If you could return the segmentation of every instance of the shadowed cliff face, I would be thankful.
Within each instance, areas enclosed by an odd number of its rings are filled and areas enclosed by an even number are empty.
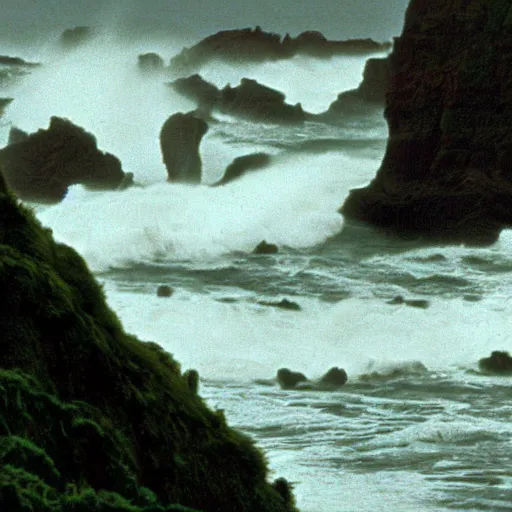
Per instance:
[[[93,278],[81,257],[71,248],[53,241],[50,231],[42,228],[30,211],[19,205],[0,175],[0,293],[4,299],[0,315],[0,482],[0,511],[37,510],[43,512],[83,511],[114,512],[185,511],[184,505],[201,511],[252,512],[295,512],[289,486],[281,478],[269,485],[265,460],[249,438],[228,427],[222,412],[208,409],[174,358],[154,343],[144,343],[125,332],[116,316],[108,307],[101,287]]]
[[[341,210],[346,217],[364,221],[404,235],[418,235],[472,243],[492,243],[503,227],[512,225],[512,0],[411,0],[406,13],[403,34],[397,38],[390,58],[391,82],[387,93],[385,114],[389,127],[389,139],[385,156],[375,179],[365,188],[352,191]]]

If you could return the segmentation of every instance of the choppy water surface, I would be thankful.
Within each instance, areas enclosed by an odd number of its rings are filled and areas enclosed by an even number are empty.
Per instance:
[[[363,227],[345,224],[338,210],[351,188],[362,185],[374,176],[385,148],[387,129],[381,115],[341,120],[339,127],[310,123],[295,128],[256,124],[223,117],[212,126],[201,146],[206,182],[215,181],[233,158],[256,150],[273,154],[272,166],[221,188],[167,184],[158,144],[159,127],[170,113],[193,108],[192,103],[174,96],[161,77],[140,76],[135,67],[137,52],[158,49],[168,58],[174,45],[113,45],[107,53],[101,42],[68,55],[41,48],[21,55],[44,61],[41,69],[2,92],[15,98],[0,130],[4,141],[10,122],[28,131],[47,126],[50,115],[64,115],[97,135],[101,148],[116,153],[141,186],[124,192],[89,192],[74,186],[63,203],[50,207],[34,206],[42,222],[53,229],[55,237],[79,250],[104,286],[110,303],[128,330],[144,339],[158,341],[187,367],[197,368],[203,378],[201,392],[212,407],[224,409],[230,423],[253,436],[267,454],[273,472],[294,482],[299,508],[306,512],[461,510],[512,511],[511,379],[478,376],[477,361],[494,350],[511,350],[512,233],[506,231],[493,247],[425,246],[416,241],[392,240]],[[220,86],[246,76],[284,90],[292,103],[298,102],[318,113],[343,90],[359,83],[365,59],[301,60],[235,68],[226,65],[205,70],[205,76]],[[278,368],[289,367],[316,379],[332,366],[346,368],[350,382],[338,392],[281,391],[272,380]],[[262,240],[280,245],[276,255],[252,255],[253,248]],[[168,300],[156,297],[156,287],[161,284],[171,285],[175,293]],[[268,304],[286,298],[301,308],[292,312]],[[387,303],[399,295],[413,303],[395,305]]]

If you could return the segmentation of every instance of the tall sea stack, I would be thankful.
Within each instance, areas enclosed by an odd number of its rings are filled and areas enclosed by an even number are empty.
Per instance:
[[[377,175],[367,187],[352,191],[341,209],[345,217],[363,221],[402,235],[443,239],[452,242],[465,242],[474,244],[491,243],[496,240],[502,228],[512,225],[512,0],[411,0],[406,13],[403,33],[396,40],[390,57],[391,79],[387,94],[385,115],[389,126],[389,138],[386,153]]]

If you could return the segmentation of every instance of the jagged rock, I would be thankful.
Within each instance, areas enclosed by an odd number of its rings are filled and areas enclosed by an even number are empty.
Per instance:
[[[173,290],[170,286],[166,285],[159,285],[157,289],[157,296],[160,297],[168,297],[172,296],[173,292]]]
[[[171,69],[180,72],[184,72],[199,68],[210,60],[219,59],[234,62],[258,62],[290,58],[298,54],[304,54],[317,57],[329,57],[337,55],[366,54],[387,51],[391,46],[390,42],[378,43],[370,39],[358,39],[343,41],[329,41],[319,32],[312,31],[304,32],[293,39],[288,33],[283,39],[279,34],[264,32],[258,25],[254,30],[250,28],[221,31],[205,38],[191,48],[184,48],[181,53],[171,59]]]
[[[319,386],[324,386],[330,388],[337,388],[342,386],[346,383],[348,379],[346,371],[337,367],[333,367],[324,374],[319,381]]]
[[[138,56],[138,65],[141,70],[146,71],[162,71],[164,68],[164,61],[162,57],[155,53],[151,52],[149,53],[142,54]]]
[[[388,58],[372,58],[367,60],[363,74],[363,80],[357,89],[341,92],[335,101],[331,104],[326,112],[318,115],[318,119],[327,122],[341,120],[348,115],[355,115],[359,116],[365,113],[371,113],[383,109],[385,102],[385,96],[390,80],[390,70]]]
[[[267,482],[268,468],[263,456],[251,439],[229,427],[223,414],[209,409],[197,392],[197,374],[182,375],[179,363],[156,343],[142,341],[125,332],[117,316],[106,304],[104,291],[89,271],[83,259],[68,245],[55,243],[50,234],[7,188],[0,175],[0,296],[6,297],[0,310],[1,351],[0,356],[0,510],[5,511],[37,510],[49,512],[102,510],[140,512],[152,510],[183,511],[297,512],[291,494],[283,500],[287,485],[279,481]]]
[[[208,112],[216,110],[222,113],[258,121],[273,123],[302,123],[312,115],[303,110],[300,104],[293,106],[285,102],[285,95],[281,92],[261,84],[255,80],[243,78],[238,86],[234,87],[227,85],[220,91],[215,85],[205,81],[200,75],[196,74],[189,77],[177,79],[169,84],[175,91],[192,100]]]
[[[64,30],[60,37],[60,42],[64,47],[71,48],[79,46],[89,41],[93,36],[94,32],[90,27],[86,26],[78,26],[73,28]]]
[[[233,181],[249,171],[259,170],[265,168],[270,164],[271,158],[269,154],[262,152],[245,155],[235,158],[231,164],[226,169],[222,178],[213,185],[216,186],[221,186]]]
[[[302,123],[306,120],[306,115],[300,103],[294,106],[290,105],[285,102],[285,95],[279,91],[263,85],[252,79],[243,78],[238,86],[233,88],[229,84],[221,90],[221,110],[228,114],[240,116],[259,121],[266,122],[291,123]]]
[[[273,301],[261,301],[257,302],[261,305],[262,305],[279,308],[280,309],[282,309],[294,311],[300,311],[301,309],[300,305],[295,302],[287,300],[288,299],[281,299],[283,300],[277,302]]]
[[[370,223],[386,231],[404,236],[425,237],[458,243],[487,244],[495,242],[501,229],[512,225],[512,88],[510,2],[501,0],[463,2],[439,0],[412,0],[407,10],[403,32],[396,40],[390,58],[390,84],[387,95],[385,114],[389,125],[389,138],[385,156],[377,175],[367,187],[352,191],[340,211],[347,217]]]
[[[303,374],[299,372],[294,372],[286,368],[280,368],[277,373],[277,381],[282,389],[292,389],[296,387],[300,383],[308,381],[307,377]]]
[[[10,130],[9,132],[8,145],[10,145],[25,141],[29,138],[29,136],[28,132],[26,132],[18,128],[13,126]]]
[[[199,105],[207,106],[211,108],[216,107],[221,99],[221,95],[220,91],[216,86],[205,80],[198,74],[195,74],[185,78],[180,78],[168,84],[176,91],[176,92],[194,101]]]
[[[120,161],[114,155],[98,151],[95,137],[66,119],[51,117],[49,129],[42,129],[30,135],[24,140],[19,141],[0,150],[0,162],[5,179],[10,188],[23,199],[46,202],[58,202],[66,195],[69,185],[80,184],[93,189],[116,189],[122,182],[125,177]]]
[[[208,129],[207,123],[193,112],[188,113],[177,113],[169,117],[162,127],[160,134],[160,142],[163,159],[167,169],[168,175],[168,181],[176,182],[201,183],[202,164],[199,151],[200,142]]]
[[[274,244],[268,243],[264,240],[258,244],[253,251],[254,254],[273,254],[278,253],[278,246]]]
[[[489,357],[480,359],[478,364],[480,369],[483,373],[503,375],[512,375],[512,358],[508,352],[502,351],[493,351]]]

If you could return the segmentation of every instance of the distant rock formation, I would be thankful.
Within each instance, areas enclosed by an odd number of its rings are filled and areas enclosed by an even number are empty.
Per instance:
[[[238,86],[234,87],[226,85],[221,91],[214,85],[204,80],[201,76],[196,74],[186,78],[181,78],[169,84],[175,91],[196,102],[201,107],[208,111],[215,110],[222,113],[260,122],[287,124],[303,123],[310,115],[305,112],[300,104],[293,106],[285,102],[285,95],[279,91],[261,84],[255,80],[243,78]]]
[[[338,389],[345,385],[348,380],[347,374],[345,370],[337,367],[331,367],[320,379],[312,381],[307,378],[303,373],[291,371],[287,368],[282,368],[278,370],[276,380],[281,388],[286,390],[295,389],[325,391],[333,391]]]
[[[201,183],[202,165],[199,148],[202,139],[208,129],[207,123],[193,112],[187,113],[177,113],[169,117],[162,127],[160,134],[160,142],[163,158],[168,174],[168,181],[174,182]]]
[[[95,137],[66,119],[51,117],[49,129],[42,129],[26,137],[20,136],[17,141],[0,150],[0,161],[3,176],[11,189],[23,199],[45,202],[57,202],[63,199],[70,185],[80,184],[93,189],[116,189],[124,180],[125,174],[122,170],[120,161],[114,155],[98,150]]]
[[[478,365],[481,372],[489,374],[504,375],[512,375],[512,358],[508,352],[502,351],[493,351],[489,357],[480,359]]]
[[[138,65],[141,70],[146,71],[162,71],[164,68],[164,61],[162,57],[156,53],[150,52],[151,53],[146,53],[138,56]]]
[[[323,58],[337,55],[366,54],[381,52],[388,50],[391,46],[390,42],[378,43],[370,39],[358,39],[343,41],[329,41],[320,32],[312,31],[305,32],[293,39],[288,33],[283,39],[279,34],[264,32],[258,26],[254,29],[248,28],[222,31],[205,38],[191,48],[184,48],[181,53],[171,59],[170,68],[178,72],[189,72],[199,68],[210,60],[218,59],[234,62],[258,62],[290,58],[298,54],[302,54]]]
[[[0,87],[5,87],[29,74],[33,70],[41,65],[40,63],[30,62],[18,57],[13,57],[4,55],[0,55]]]
[[[212,186],[218,186],[225,185],[237,179],[248,172],[262,169],[268,166],[271,161],[271,156],[268,154],[263,152],[259,152],[237,157],[231,162],[226,169],[222,178]]]
[[[60,42],[63,47],[70,48],[74,48],[79,46],[89,41],[94,36],[94,32],[91,27],[85,26],[78,26],[73,28],[67,29],[63,31],[60,37]]]
[[[360,116],[367,112],[373,112],[384,109],[386,91],[389,85],[390,75],[389,61],[387,57],[385,58],[374,58],[368,59],[365,65],[362,82],[357,89],[341,92],[325,113],[319,114],[317,120],[328,122],[342,121],[346,115],[352,115]]]
[[[370,223],[386,231],[403,236],[423,237],[457,243],[486,244],[495,242],[501,230],[512,225],[512,69],[510,65],[512,38],[512,5],[506,0],[477,0],[469,2],[450,0],[411,0],[407,10],[402,35],[396,39],[390,59],[391,77],[385,113],[389,127],[389,138],[385,156],[377,175],[367,187],[351,191],[341,210],[345,217]]]

